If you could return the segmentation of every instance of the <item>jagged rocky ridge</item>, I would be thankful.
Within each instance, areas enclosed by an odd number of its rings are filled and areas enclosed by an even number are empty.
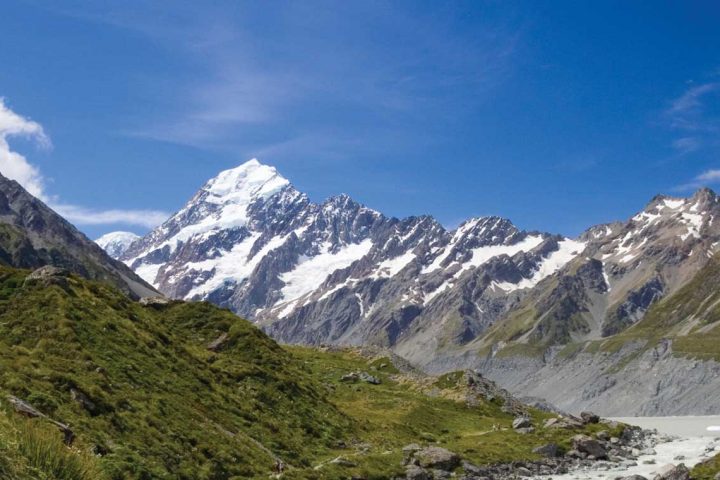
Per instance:
[[[17,182],[0,175],[0,265],[22,268],[37,268],[48,264],[64,268],[90,279],[107,281],[131,296],[136,298],[159,294],[155,290],[124,264],[110,257],[105,251],[38,199],[31,195]]]
[[[405,343],[424,344],[430,341],[463,344],[477,337],[514,305],[525,291],[561,267],[583,248],[583,243],[547,233],[521,231],[505,218],[489,217],[470,219],[454,231],[448,231],[431,217],[389,218],[342,195],[314,204],[271,167],[252,161],[210,180],[182,209],[161,226],[129,247],[120,258],[168,296],[189,299],[206,299],[253,319],[280,341],[307,343],[375,344],[394,347]]]
[[[445,371],[469,365],[485,367],[498,381],[524,394],[534,394],[525,382],[504,382],[509,358],[522,379],[547,367],[558,351],[590,342],[608,342],[632,330],[658,301],[676,293],[707,265],[720,243],[719,202],[713,191],[702,189],[689,199],[658,196],[629,221],[591,227],[577,239],[519,229],[508,220],[497,217],[472,218],[450,232],[431,217],[389,218],[342,195],[316,205],[273,169],[254,160],[211,179],[178,213],[145,237],[133,243],[120,258],[165,294],[178,298],[209,300],[253,319],[278,340],[291,343],[373,344],[387,347],[428,371]],[[658,398],[632,404],[649,414],[666,408]],[[559,402],[549,394],[550,399],[564,407],[584,406],[588,398]],[[609,400],[592,396],[595,408],[604,413]],[[680,403],[669,407],[699,413],[697,406]],[[608,370],[625,361],[622,355]],[[672,352],[672,337],[666,350]]]

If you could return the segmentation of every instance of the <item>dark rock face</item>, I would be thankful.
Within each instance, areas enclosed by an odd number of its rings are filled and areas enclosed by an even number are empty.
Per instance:
[[[112,284],[134,298],[158,293],[125,265],[111,257],[68,222],[22,188],[19,184],[0,175],[0,264],[21,268],[36,269],[46,266],[50,266],[66,270],[90,279],[105,281]],[[44,275],[44,281],[61,278],[56,272],[44,271],[44,273],[37,272],[33,275]]]
[[[626,300],[622,303],[614,310],[609,313],[604,322],[602,330],[602,336],[607,337],[620,332],[640,319],[651,305],[662,297],[664,288],[662,278],[655,277],[636,290],[633,290],[628,293]]]
[[[559,236],[520,230],[509,221],[498,217],[470,219],[454,231],[448,231],[431,217],[389,218],[358,203],[346,195],[335,196],[320,204],[313,203],[272,168],[252,161],[208,181],[179,212],[147,236],[132,243],[120,257],[172,298],[206,299],[253,319],[278,340],[293,343],[375,344],[382,346],[416,345],[428,341],[446,341],[461,346],[478,337],[522,296],[522,291],[552,272],[546,266],[551,256],[580,249]]]

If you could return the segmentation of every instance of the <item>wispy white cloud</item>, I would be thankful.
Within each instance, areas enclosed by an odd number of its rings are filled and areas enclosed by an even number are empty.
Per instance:
[[[675,139],[672,143],[672,147],[677,151],[682,154],[687,154],[695,151],[701,148],[702,144],[701,140],[699,138],[692,136],[688,136]]]
[[[684,115],[697,110],[698,108],[702,107],[702,97],[707,94],[716,91],[720,88],[720,83],[714,82],[693,86],[688,89],[679,97],[673,101],[671,107],[668,109],[668,113],[675,115]]]
[[[54,8],[69,16],[126,30],[151,38],[154,46],[164,47],[189,68],[177,70],[171,78],[145,78],[144,86],[162,85],[152,100],[163,105],[140,118],[132,119],[121,134],[213,150],[232,150],[250,154],[245,148],[254,145],[274,145],[290,137],[307,137],[337,126],[339,115],[349,132],[375,125],[365,140],[390,129],[398,132],[419,120],[442,125],[444,115],[455,118],[503,78],[512,62],[520,38],[514,17],[489,20],[485,26],[465,35],[452,27],[452,19],[425,15],[383,2],[361,2],[337,8],[324,8],[292,1],[275,10],[248,4],[233,4],[232,8],[181,2],[169,11],[164,4],[130,2],[135,7],[127,8],[124,2],[92,2],[72,0]],[[390,49],[386,40],[366,33],[388,29],[398,37]],[[456,93],[469,85],[476,93],[471,100]],[[311,144],[297,155],[314,153]],[[403,149],[413,144],[402,143]]]
[[[51,148],[51,143],[42,126],[38,123],[16,113],[8,107],[4,99],[0,97],[0,173],[20,183],[28,192],[46,203],[71,222],[82,225],[121,224],[135,225],[151,228],[161,223],[168,217],[167,213],[154,210],[125,210],[121,209],[101,210],[93,209],[61,202],[56,196],[49,195],[46,190],[46,181],[39,168],[28,161],[26,157],[10,148],[7,138],[16,137],[23,137],[31,139],[39,146],[43,148]]]
[[[717,109],[720,104],[720,82],[709,82],[690,86],[684,93],[672,101],[670,107],[665,110],[664,115],[670,128],[683,135],[672,142],[672,146],[679,154],[684,155],[697,151],[709,145],[716,144],[720,133],[720,120]]]
[[[53,209],[62,216],[72,223],[83,225],[97,225],[120,224],[135,225],[148,228],[152,228],[164,222],[169,216],[167,212],[152,210],[125,210],[121,209],[101,210],[96,210],[75,205],[61,204],[52,204]]]
[[[684,191],[696,189],[702,187],[719,184],[720,182],[720,169],[709,169],[696,176],[689,182],[676,186],[673,190],[680,191]]]

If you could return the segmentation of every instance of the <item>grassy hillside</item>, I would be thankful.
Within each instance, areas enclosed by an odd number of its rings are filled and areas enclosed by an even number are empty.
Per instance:
[[[497,400],[468,405],[454,375],[438,379],[399,374],[389,360],[369,358],[353,351],[324,352],[312,349],[280,347],[256,328],[225,310],[203,303],[174,302],[163,306],[141,306],[110,286],[73,277],[54,278],[47,282],[25,283],[28,272],[0,267],[0,401],[0,471],[5,479],[54,478],[65,480],[267,478],[279,458],[288,466],[284,478],[339,478],[355,474],[371,478],[385,478],[401,471],[401,447],[410,442],[426,443],[437,442],[475,462],[484,463],[535,458],[532,448],[552,440],[566,445],[573,432],[540,429],[523,437],[509,428],[513,415],[503,412]],[[72,450],[62,445],[60,432],[41,420],[25,420],[14,414],[4,398],[13,394],[54,419],[70,425],[77,437]],[[380,385],[341,382],[342,375],[352,371],[367,371],[380,378]],[[61,477],[58,465],[72,465]],[[533,411],[537,424],[547,415]],[[349,462],[331,463],[339,455]]]

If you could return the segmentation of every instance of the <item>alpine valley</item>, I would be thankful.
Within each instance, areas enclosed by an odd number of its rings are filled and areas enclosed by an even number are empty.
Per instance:
[[[720,279],[720,202],[714,192],[703,188],[687,199],[658,195],[631,219],[591,227],[577,238],[521,229],[506,219],[497,217],[472,218],[450,231],[430,216],[390,218],[342,194],[314,204],[271,166],[253,160],[210,179],[181,210],[141,239],[112,234],[99,243],[159,291],[174,299],[206,300],[249,319],[275,339],[288,344],[383,347],[430,374],[474,367],[515,394],[546,399],[565,411],[592,409],[606,415],[711,414],[715,404],[707,401],[720,395],[720,294],[714,286]]]
[[[226,480],[279,478],[316,480],[325,479],[513,479],[517,476],[558,475],[597,465],[610,465],[623,472],[636,462],[639,452],[663,442],[658,435],[586,412],[576,416],[543,410],[524,403],[472,369],[429,376],[382,348],[317,348],[280,345],[251,323],[208,302],[171,300],[159,294],[14,181],[0,176],[0,197],[2,236],[0,260],[0,477],[4,480]],[[236,204],[212,204],[217,198],[203,193],[205,214],[211,209],[240,238],[258,235],[241,197],[249,193],[252,200],[285,202],[281,179],[261,180],[270,169],[252,163],[232,173],[223,193],[236,198]],[[706,463],[694,471],[695,479],[711,480],[718,466]],[[346,247],[367,241],[353,235],[351,226],[340,254],[349,256]],[[121,249],[127,234],[107,237],[107,246]],[[329,245],[320,244],[314,258],[322,258],[327,269]],[[238,175],[242,173],[255,187],[246,193]],[[322,208],[304,204],[308,215],[320,215]],[[688,468],[678,464],[669,474],[688,474]],[[369,212],[374,221],[393,223]]]

